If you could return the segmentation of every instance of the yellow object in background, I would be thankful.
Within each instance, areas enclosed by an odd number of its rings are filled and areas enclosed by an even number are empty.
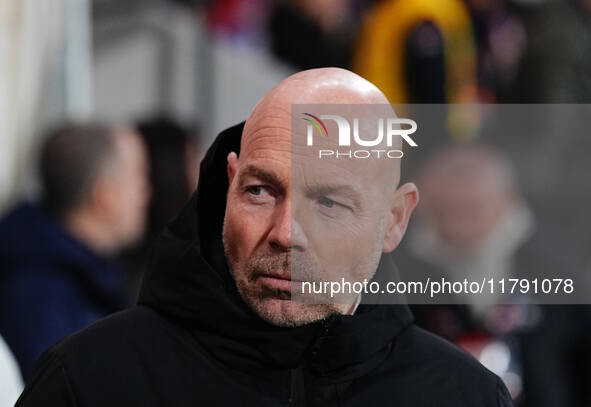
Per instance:
[[[372,82],[382,90],[392,104],[411,104],[412,98],[408,92],[404,58],[407,38],[412,29],[423,22],[431,22],[438,28],[443,38],[445,71],[445,82],[444,87],[446,102],[452,104],[478,103],[477,86],[477,57],[471,22],[467,9],[462,0],[385,0],[377,5],[366,17],[360,33],[354,58],[353,68],[355,72]],[[477,132],[479,117],[471,117],[468,124],[459,117],[455,117],[455,108],[449,110],[448,125],[452,137],[458,141],[466,141],[473,138]],[[478,109],[470,109],[472,113],[478,114]]]
[[[386,0],[370,11],[362,27],[354,60],[354,71],[375,84],[381,89],[392,103],[400,104],[409,103],[411,99],[407,93],[404,63],[405,46],[408,34],[414,27],[423,22],[433,22],[441,32],[444,43],[446,82],[445,87],[447,103],[476,103],[476,55],[471,22],[465,6],[461,0]]]

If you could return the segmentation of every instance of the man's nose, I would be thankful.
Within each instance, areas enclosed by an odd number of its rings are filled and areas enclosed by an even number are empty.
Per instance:
[[[272,228],[269,234],[269,243],[274,248],[282,250],[294,249],[299,250],[305,250],[306,244],[306,239],[299,223],[294,219],[290,203],[286,200],[283,205],[277,208],[274,216]]]

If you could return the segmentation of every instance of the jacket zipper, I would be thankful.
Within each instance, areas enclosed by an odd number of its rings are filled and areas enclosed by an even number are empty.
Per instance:
[[[291,383],[289,405],[298,407],[306,405],[306,397],[303,370],[303,366],[300,365],[290,370],[291,376]],[[321,331],[319,335],[311,349],[311,354],[314,358],[318,353],[319,349],[329,332],[330,320],[323,320],[321,324]]]
[[[306,398],[304,381],[303,370],[303,366],[300,365],[290,370],[291,378],[289,406],[301,407],[306,405]],[[321,324],[322,328],[320,334],[312,348],[311,352],[312,356],[316,356],[321,345],[324,341],[329,332],[330,320],[323,320]]]
[[[302,407],[306,405],[305,400],[305,391],[303,377],[303,371],[301,366],[299,366],[290,370],[291,379],[290,392],[290,396],[288,402],[288,406],[298,407]]]

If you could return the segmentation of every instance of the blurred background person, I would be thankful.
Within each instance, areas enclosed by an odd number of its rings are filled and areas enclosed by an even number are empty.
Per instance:
[[[519,7],[513,1],[499,0],[467,0],[466,2],[471,18],[477,50],[478,78],[478,90],[479,100],[483,103],[505,103],[511,100],[514,95],[513,87],[527,42],[527,37],[522,19],[518,13]]]
[[[418,170],[417,183],[422,193],[415,221],[409,226],[409,239],[394,256],[407,281],[445,278],[451,281],[480,281],[484,278],[504,279],[541,277],[564,265],[550,255],[552,250],[537,239],[535,217],[516,186],[512,165],[506,157],[492,147],[471,144],[449,147],[438,151]],[[579,364],[574,360],[588,360],[591,353],[582,346],[588,337],[588,312],[580,307],[514,304],[504,304],[498,289],[495,295],[480,294],[476,301],[458,295],[433,305],[411,305],[418,324],[464,348],[503,379],[518,406],[579,406],[588,396],[587,386],[577,385],[577,377],[588,375],[589,367]]]
[[[165,115],[159,115],[139,122],[136,128],[146,147],[150,170],[149,183],[151,193],[147,211],[146,230],[141,240],[124,254],[127,280],[126,285],[129,289],[130,298],[136,298],[146,262],[152,246],[165,226],[179,213],[196,188],[199,174],[199,165],[201,156],[198,130],[189,126],[184,126],[179,122]]]
[[[0,223],[0,331],[17,358],[25,379],[29,376],[36,360],[45,349],[63,337],[85,326],[100,317],[122,308],[125,303],[121,282],[121,273],[114,260],[116,253],[141,238],[144,228],[148,195],[146,154],[141,139],[134,131],[124,128],[115,129],[99,124],[67,124],[51,133],[42,147],[40,163],[43,196],[41,205],[25,203],[16,207]]]
[[[197,130],[186,127],[166,116],[162,116],[140,122],[137,126],[137,130],[147,149],[150,166],[150,185],[152,193],[148,208],[148,219],[145,237],[150,240],[155,238],[166,224],[178,213],[195,190],[199,174],[200,148]]]

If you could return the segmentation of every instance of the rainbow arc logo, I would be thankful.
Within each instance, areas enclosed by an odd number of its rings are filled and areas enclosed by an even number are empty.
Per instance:
[[[322,121],[321,119],[316,116],[309,113],[302,113],[305,115],[311,118],[308,118],[304,117],[303,119],[315,126],[318,130],[321,135],[324,134],[327,138],[328,136],[327,129],[325,125]]]

